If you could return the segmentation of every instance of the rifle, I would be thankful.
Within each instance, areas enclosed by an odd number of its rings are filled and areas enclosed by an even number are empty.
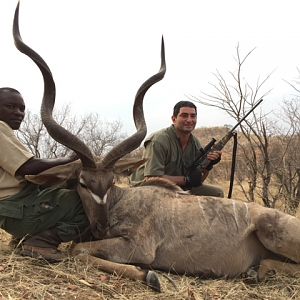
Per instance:
[[[194,167],[201,166],[202,170],[207,169],[208,166],[211,165],[211,161],[207,158],[207,154],[212,151],[218,151],[222,150],[228,141],[236,134],[235,130],[247,117],[263,100],[264,99],[260,99],[242,119],[224,136],[221,140],[216,143],[216,140],[213,138],[204,148],[196,159],[193,165]]]

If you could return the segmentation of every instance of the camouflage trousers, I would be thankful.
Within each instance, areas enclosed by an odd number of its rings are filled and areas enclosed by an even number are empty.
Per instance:
[[[0,224],[1,228],[16,238],[22,238],[29,235],[30,236],[35,235],[49,229],[55,229],[56,233],[61,240],[65,242],[73,240],[80,240],[80,235],[88,231],[89,223],[84,211],[80,198],[75,190],[53,187],[41,189],[36,185],[30,184],[19,193],[9,198],[0,201]]]

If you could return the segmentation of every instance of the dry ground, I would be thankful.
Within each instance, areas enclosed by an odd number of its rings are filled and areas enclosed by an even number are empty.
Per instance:
[[[160,299],[186,299],[193,300],[204,299],[208,300],[225,299],[300,299],[300,279],[290,278],[280,275],[270,276],[268,280],[258,283],[250,276],[231,280],[220,279],[216,280],[203,280],[199,278],[166,274],[159,272],[162,288],[162,294],[153,291],[140,282],[135,282],[115,276],[106,274],[88,264],[78,261],[71,257],[60,264],[50,264],[44,261],[20,256],[17,252],[8,246],[10,236],[0,230],[0,299],[119,299],[133,299],[137,300]]]

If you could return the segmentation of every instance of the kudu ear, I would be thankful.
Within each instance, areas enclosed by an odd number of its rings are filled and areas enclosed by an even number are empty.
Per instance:
[[[82,166],[80,160],[76,160],[67,164],[56,166],[42,172],[36,175],[27,175],[26,174],[25,179],[35,184],[45,186],[60,185],[65,183],[68,181],[73,180],[77,180],[79,172],[80,172]]]
[[[134,158],[123,158],[116,162],[114,166],[113,171],[116,175],[126,176],[130,176],[138,167],[144,163],[145,163],[146,159]]]

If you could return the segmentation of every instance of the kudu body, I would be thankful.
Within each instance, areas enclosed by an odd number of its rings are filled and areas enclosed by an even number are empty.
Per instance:
[[[146,186],[125,189],[115,186],[113,182],[113,170],[116,162],[126,154],[138,147],[146,134],[146,126],[143,113],[143,97],[150,86],[163,78],[165,71],[164,48],[162,43],[162,62],[160,71],[143,84],[137,94],[134,106],[134,116],[137,132],[112,150],[99,162],[95,162],[93,155],[81,141],[56,124],[52,117],[52,111],[55,99],[55,85],[49,68],[40,56],[22,42],[19,32],[17,7],[14,22],[14,35],[16,47],[31,58],[39,67],[44,77],[45,87],[41,112],[43,121],[49,133],[53,138],[76,152],[83,164],[79,175],[79,192],[92,226],[95,237],[102,239],[75,245],[72,253],[83,259],[88,259],[105,271],[118,273],[133,279],[145,280],[153,287],[159,290],[159,285],[154,274],[126,264],[140,265],[150,269],[158,269],[183,274],[192,274],[210,276],[221,276],[234,277],[254,266],[259,266],[258,277],[263,278],[269,269],[280,269],[292,274],[300,271],[300,220],[277,210],[263,207],[254,203],[246,203],[236,200],[182,194],[180,190],[165,182],[167,186],[157,186],[160,181],[150,180]]]

